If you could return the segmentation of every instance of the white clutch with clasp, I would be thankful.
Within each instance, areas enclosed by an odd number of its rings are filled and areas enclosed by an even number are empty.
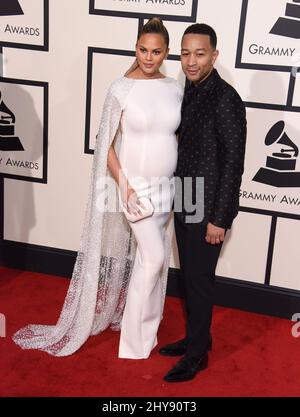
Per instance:
[[[154,209],[153,205],[151,201],[148,197],[138,197],[139,201],[143,204],[144,208],[140,205],[139,204],[139,209],[142,214],[136,213],[136,214],[128,212],[125,206],[123,206],[123,210],[126,217],[128,221],[132,222],[136,222],[145,218],[149,217],[153,215]]]

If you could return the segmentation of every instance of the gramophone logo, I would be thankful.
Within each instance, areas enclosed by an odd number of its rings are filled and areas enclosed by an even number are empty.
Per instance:
[[[272,34],[283,36],[291,38],[300,39],[300,0],[292,0],[292,3],[286,3],[285,17],[279,17],[278,19],[272,28],[270,32]]]
[[[299,150],[295,143],[288,136],[285,131],[285,121],[279,121],[272,126],[265,139],[265,145],[270,146],[274,149],[279,146],[277,150],[267,157],[266,166],[259,169],[253,179],[253,181],[277,187],[300,187],[300,172],[296,172],[297,159],[299,155]]]
[[[20,137],[15,136],[15,117],[13,113],[5,104],[2,98],[2,95],[0,91],[0,151],[23,151],[24,149],[19,138]]]
[[[20,5],[18,0],[1,0],[0,7],[0,16],[19,15],[20,15],[24,14],[22,9]]]

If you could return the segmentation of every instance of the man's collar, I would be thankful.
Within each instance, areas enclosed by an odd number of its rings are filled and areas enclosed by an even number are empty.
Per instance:
[[[213,85],[216,79],[220,77],[216,69],[214,68],[213,68],[209,75],[203,81],[199,82],[196,84],[192,82],[189,82],[187,86],[188,89],[200,91],[209,89],[211,85]]]

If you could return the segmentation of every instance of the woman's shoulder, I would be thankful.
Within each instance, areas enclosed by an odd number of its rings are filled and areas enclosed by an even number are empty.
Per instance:
[[[184,89],[182,85],[181,85],[179,81],[172,77],[167,77],[171,85],[174,86],[175,89],[182,95],[183,95]]]
[[[112,94],[116,94],[121,91],[131,86],[132,85],[134,80],[123,76],[112,81],[110,85],[109,86],[108,91]]]
[[[123,76],[118,78],[111,82],[111,83],[108,88],[107,93],[107,97],[113,100],[117,100],[120,104],[122,107],[128,94],[131,89],[134,82],[134,80],[127,78]]]

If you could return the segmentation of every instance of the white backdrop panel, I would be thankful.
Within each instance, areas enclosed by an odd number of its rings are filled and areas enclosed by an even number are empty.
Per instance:
[[[299,246],[300,226],[300,222],[298,221],[287,219],[278,219],[274,250],[270,284],[276,286],[300,290],[300,265]]]
[[[224,245],[222,249],[217,268],[217,275],[228,278],[234,278],[251,282],[264,283],[266,270],[266,262],[268,250],[269,238],[271,219],[269,216],[263,216],[255,214],[240,212],[238,216],[235,220],[232,229],[227,233]]]

